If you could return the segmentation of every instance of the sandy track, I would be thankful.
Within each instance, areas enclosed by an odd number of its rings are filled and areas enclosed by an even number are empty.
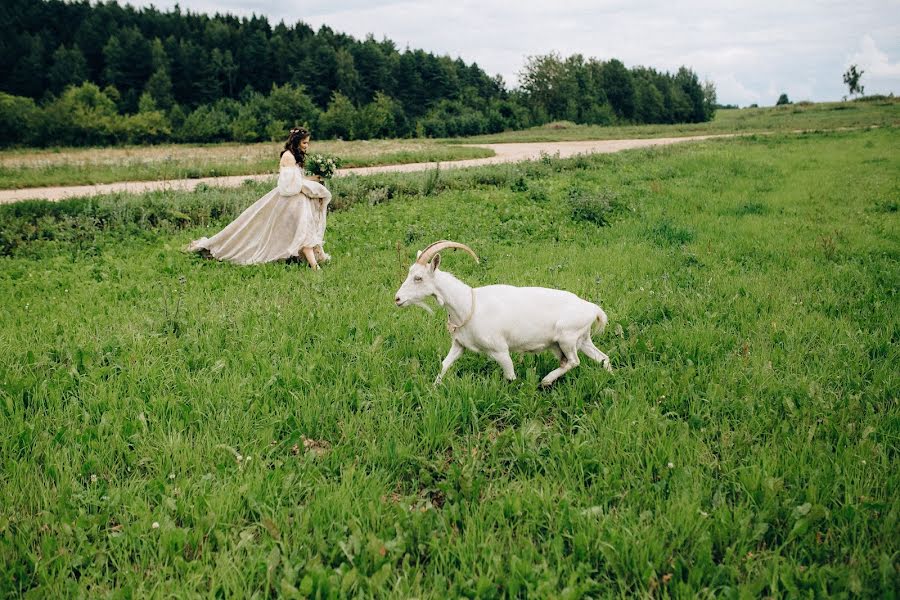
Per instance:
[[[491,157],[437,163],[433,162],[340,169],[335,176],[362,175],[391,172],[411,172],[432,169],[439,164],[442,169],[459,168],[533,160],[539,159],[542,153],[566,158],[581,154],[612,153],[629,149],[642,148],[731,136],[731,134],[665,138],[558,142],[487,144],[472,144],[472,146],[492,149],[496,155]],[[68,198],[101,195],[123,192],[136,193],[160,190],[192,190],[202,184],[211,187],[237,187],[247,180],[257,181],[274,179],[274,174],[269,174],[154,181],[135,181],[93,185],[32,188],[12,190],[0,190],[0,205],[31,199],[41,199],[56,201]]]

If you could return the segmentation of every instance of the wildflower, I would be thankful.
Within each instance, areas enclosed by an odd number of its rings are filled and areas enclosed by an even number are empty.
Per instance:
[[[175,479],[175,475],[174,472],[172,473],[170,473],[168,477],[169,477],[170,480],[174,480]]]
[[[160,526],[160,524],[158,522],[154,521],[151,526],[153,530],[154,529],[158,529]]]
[[[674,464],[672,462],[668,462],[667,466],[669,469],[673,469],[674,468]]]
[[[91,483],[96,483],[98,479],[96,474],[92,474],[91,473],[90,478]]]

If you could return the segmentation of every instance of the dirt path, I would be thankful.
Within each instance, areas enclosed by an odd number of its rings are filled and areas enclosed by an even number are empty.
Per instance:
[[[442,169],[471,167],[539,159],[542,153],[566,158],[580,154],[611,153],[629,149],[642,148],[731,136],[734,134],[721,134],[665,138],[560,142],[485,144],[471,144],[473,146],[491,149],[495,152],[495,156],[485,158],[454,161],[439,163]],[[0,205],[30,199],[43,199],[55,201],[67,198],[108,194],[121,192],[136,193],[159,190],[192,190],[202,184],[212,187],[237,187],[247,180],[261,181],[274,178],[273,174],[269,174],[154,181],[137,181],[92,185],[32,188],[13,190],[0,190]],[[340,169],[335,176],[362,175],[390,172],[409,172],[434,169],[438,163],[428,162],[381,166]]]

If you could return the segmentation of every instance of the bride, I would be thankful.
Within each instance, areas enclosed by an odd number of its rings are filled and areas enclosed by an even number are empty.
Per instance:
[[[332,195],[317,176],[304,176],[303,168],[310,141],[310,132],[304,128],[293,128],[285,145],[281,158],[277,187],[258,200],[221,231],[210,238],[201,238],[190,243],[188,249],[217,259],[244,265],[262,263],[302,256],[313,270],[317,270],[319,263],[331,259],[323,250],[327,207]]]

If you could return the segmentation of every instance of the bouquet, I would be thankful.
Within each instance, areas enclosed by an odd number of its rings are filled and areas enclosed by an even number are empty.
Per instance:
[[[331,178],[336,170],[340,165],[340,160],[336,157],[319,154],[311,154],[306,157],[305,168],[309,174],[321,176],[324,180]]]

